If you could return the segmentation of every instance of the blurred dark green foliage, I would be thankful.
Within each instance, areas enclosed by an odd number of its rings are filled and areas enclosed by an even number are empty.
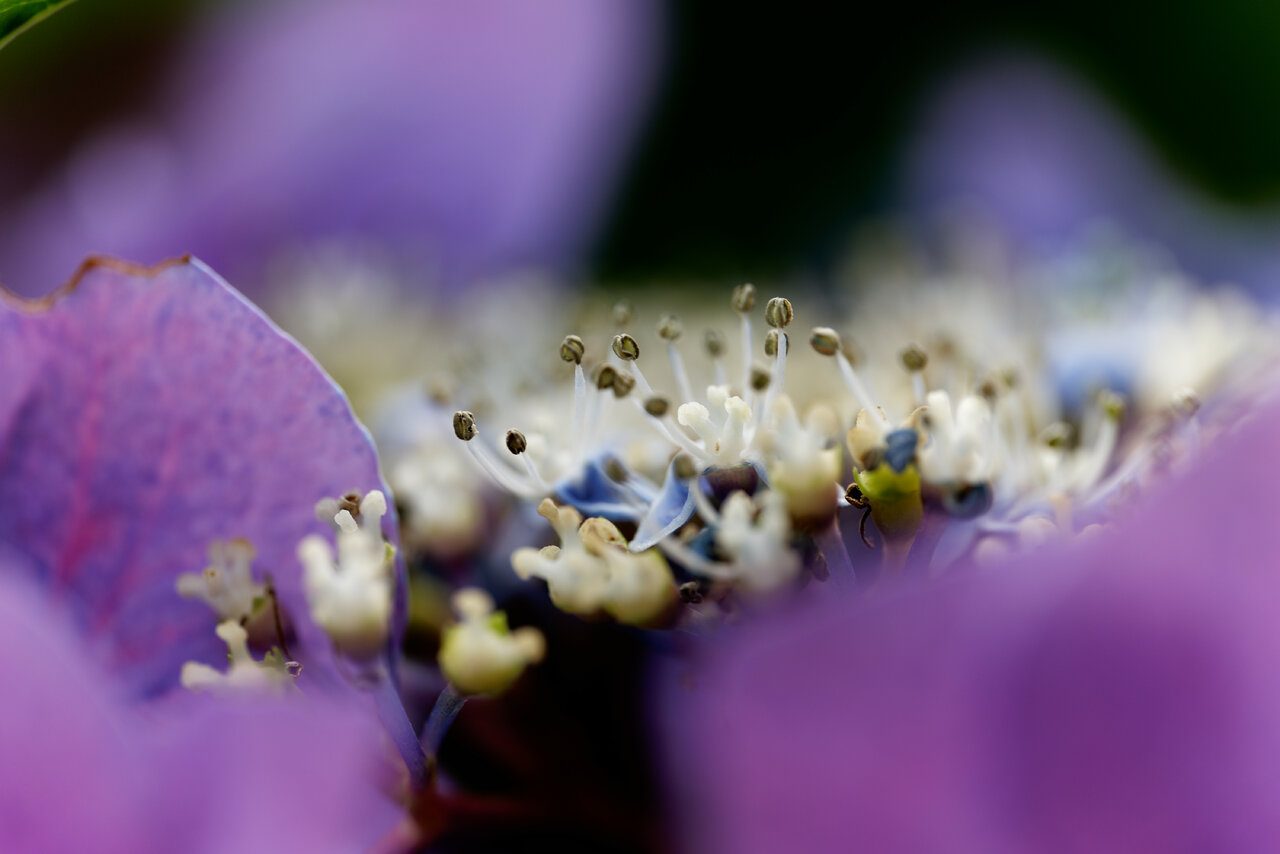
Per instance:
[[[1280,199],[1280,21],[1280,5],[1239,0],[1216,2],[1117,3],[1098,0],[1032,3],[997,0],[871,4],[751,4],[714,0],[673,6],[674,43],[665,87],[650,132],[598,260],[603,274],[639,279],[658,273],[736,277],[792,270],[802,258],[817,267],[840,252],[858,216],[882,211],[887,203],[886,180],[915,105],[934,82],[970,57],[1009,48],[1041,52],[1085,75],[1130,117],[1172,167],[1210,193],[1243,206]]]
[[[29,28],[67,4],[73,0],[0,0],[0,48],[10,42],[26,28]]]

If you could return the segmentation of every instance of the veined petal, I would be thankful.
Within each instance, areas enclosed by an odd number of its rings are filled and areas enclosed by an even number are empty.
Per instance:
[[[45,300],[29,302],[8,296],[0,305],[0,361],[7,373],[0,390],[0,489],[12,498],[0,521],[0,544],[24,557],[36,581],[71,612],[107,665],[140,694],[154,694],[175,686],[181,664],[188,660],[219,662],[224,655],[212,630],[214,615],[202,604],[178,598],[174,579],[205,565],[205,550],[214,541],[245,537],[257,548],[256,571],[272,572],[311,666],[326,660],[329,648],[308,618],[294,549],[305,534],[324,530],[312,512],[316,500],[352,489],[384,489],[372,444],[341,393],[309,356],[213,272],[196,260],[179,260],[146,270],[108,259],[90,259],[69,285]],[[403,585],[396,610],[403,612]],[[394,517],[385,530],[394,537]]]

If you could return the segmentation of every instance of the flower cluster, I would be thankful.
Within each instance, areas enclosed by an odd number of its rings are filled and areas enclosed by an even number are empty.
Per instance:
[[[527,381],[507,395],[474,396],[474,409],[454,412],[452,429],[474,462],[474,474],[537,508],[556,530],[562,545],[517,550],[510,560],[520,578],[542,578],[558,608],[578,615],[610,614],[622,622],[648,623],[661,613],[669,626],[705,620],[709,608],[730,616],[738,601],[814,579],[872,580],[917,564],[936,576],[964,559],[986,564],[1049,539],[1089,534],[1114,520],[1151,482],[1192,462],[1205,443],[1249,408],[1276,353],[1272,322],[1250,312],[1236,295],[1199,292],[1171,273],[1140,270],[1109,295],[1065,290],[1052,297],[1039,269],[1021,283],[977,281],[971,276],[890,278],[843,315],[816,296],[806,348],[791,349],[806,304],[778,297],[757,304],[756,288],[743,284],[730,296],[738,335],[724,335],[704,305],[690,308],[709,322],[701,346],[687,345],[680,316],[663,313],[655,325],[659,359],[635,328],[635,308],[616,304],[604,322],[616,331],[588,334],[593,322],[564,337],[557,350],[572,379]],[[689,608],[670,614],[666,598],[674,580]],[[497,444],[485,424],[513,424]],[[1020,306],[1003,296],[1015,283],[1024,290]]]

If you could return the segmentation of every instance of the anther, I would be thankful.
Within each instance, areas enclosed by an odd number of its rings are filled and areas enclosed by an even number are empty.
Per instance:
[[[612,315],[615,325],[620,326],[625,326],[631,322],[633,315],[633,307],[631,303],[625,300],[620,300],[614,306],[612,310]]]
[[[752,365],[750,378],[751,388],[757,392],[762,392],[767,389],[771,381],[771,372],[767,369],[758,365]]]
[[[525,452],[527,448],[527,440],[523,433],[515,429],[511,429],[506,432],[505,441],[507,449],[514,455],[519,455]]]
[[[682,480],[688,480],[697,476],[699,472],[698,466],[690,455],[686,453],[680,453],[673,460],[674,465],[673,470],[676,477]]]
[[[604,472],[609,479],[617,483],[625,483],[629,478],[629,473],[626,467],[617,457],[609,456],[604,462]]]
[[[617,377],[618,373],[617,369],[610,365],[606,364],[601,364],[597,368],[593,376],[593,380],[597,388],[602,391],[612,387]]]
[[[614,396],[619,399],[626,397],[634,388],[636,384],[636,380],[630,373],[620,370],[615,370],[611,386]]]
[[[651,416],[659,418],[664,416],[669,410],[669,403],[665,398],[654,396],[644,401],[644,406],[645,412]]]
[[[1069,445],[1072,435],[1072,429],[1070,425],[1064,422],[1059,421],[1051,424],[1043,431],[1041,438],[1045,445],[1051,448],[1063,448]]]
[[[345,510],[357,521],[360,517],[360,502],[362,495],[357,491],[350,491],[342,495],[338,500],[338,511]]]
[[[775,328],[776,329],[770,329],[765,338],[764,349],[766,356],[773,357],[777,355],[779,341],[780,339],[785,349],[785,352],[789,354],[789,336],[785,333]]]
[[[1114,420],[1120,420],[1124,413],[1125,405],[1123,398],[1114,392],[1109,390],[1104,390],[1099,397],[1099,402],[1107,416]]]
[[[766,322],[772,327],[780,329],[790,325],[794,317],[794,312],[791,304],[786,298],[776,297],[770,299],[766,307],[765,316]]]
[[[704,341],[707,352],[713,358],[717,358],[722,355],[724,347],[724,339],[720,332],[713,329],[708,329],[705,333]]]
[[[566,362],[572,362],[575,364],[580,364],[585,353],[585,346],[581,338],[576,335],[567,335],[563,340],[560,346],[560,357]]]
[[[824,356],[833,356],[840,350],[841,342],[838,333],[830,327],[815,327],[812,331],[810,339],[811,345],[815,351]]]
[[[633,361],[637,359],[639,355],[639,348],[638,343],[633,336],[624,333],[618,335],[613,339],[612,348],[614,354],[624,361]]]
[[[911,344],[900,352],[899,357],[903,366],[907,371],[914,372],[922,371],[927,365],[927,354],[917,345]]]
[[[453,417],[453,425],[456,437],[464,441],[469,441],[477,435],[477,430],[475,417],[470,411],[456,411]]]
[[[657,326],[657,333],[659,337],[666,341],[673,342],[679,339],[683,332],[683,326],[678,316],[671,314],[665,314],[660,319]]]
[[[733,293],[731,301],[732,307],[738,312],[744,314],[750,312],[754,308],[756,295],[755,286],[749,283],[745,283],[736,287]]]
[[[697,604],[703,601],[703,595],[699,583],[695,581],[691,581],[680,585],[678,589],[679,594],[682,601],[687,604]]]

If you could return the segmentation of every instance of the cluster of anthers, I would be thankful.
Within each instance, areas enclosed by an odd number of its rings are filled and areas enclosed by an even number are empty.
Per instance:
[[[573,371],[569,427],[543,432],[509,429],[493,444],[472,412],[456,411],[452,426],[479,469],[498,487],[537,506],[558,534],[561,546],[516,551],[511,561],[518,575],[544,579],[555,605],[573,614],[608,614],[625,623],[649,624],[670,619],[674,600],[732,606],[734,598],[774,591],[804,578],[867,579],[900,571],[909,564],[940,572],[965,557],[985,562],[1052,537],[1082,534],[1107,521],[1119,500],[1198,446],[1200,399],[1190,388],[1178,392],[1160,411],[1129,415],[1119,393],[1097,386],[1082,410],[1046,419],[1042,383],[1031,396],[1033,359],[1015,369],[984,361],[952,337],[932,354],[912,343],[887,360],[856,359],[835,327],[814,326],[807,337],[814,357],[799,371],[790,352],[795,311],[790,301],[777,296],[765,303],[758,359],[756,293],[750,284],[736,288],[730,302],[738,317],[737,355],[731,364],[729,342],[718,330],[705,333],[701,394],[686,368],[682,321],[672,314],[662,317],[655,331],[667,358],[660,371],[675,393],[660,391],[637,336],[625,328],[633,314],[625,305],[614,311],[620,330],[594,360],[580,335],[565,336],[558,353]],[[866,549],[844,545],[855,532]]]

